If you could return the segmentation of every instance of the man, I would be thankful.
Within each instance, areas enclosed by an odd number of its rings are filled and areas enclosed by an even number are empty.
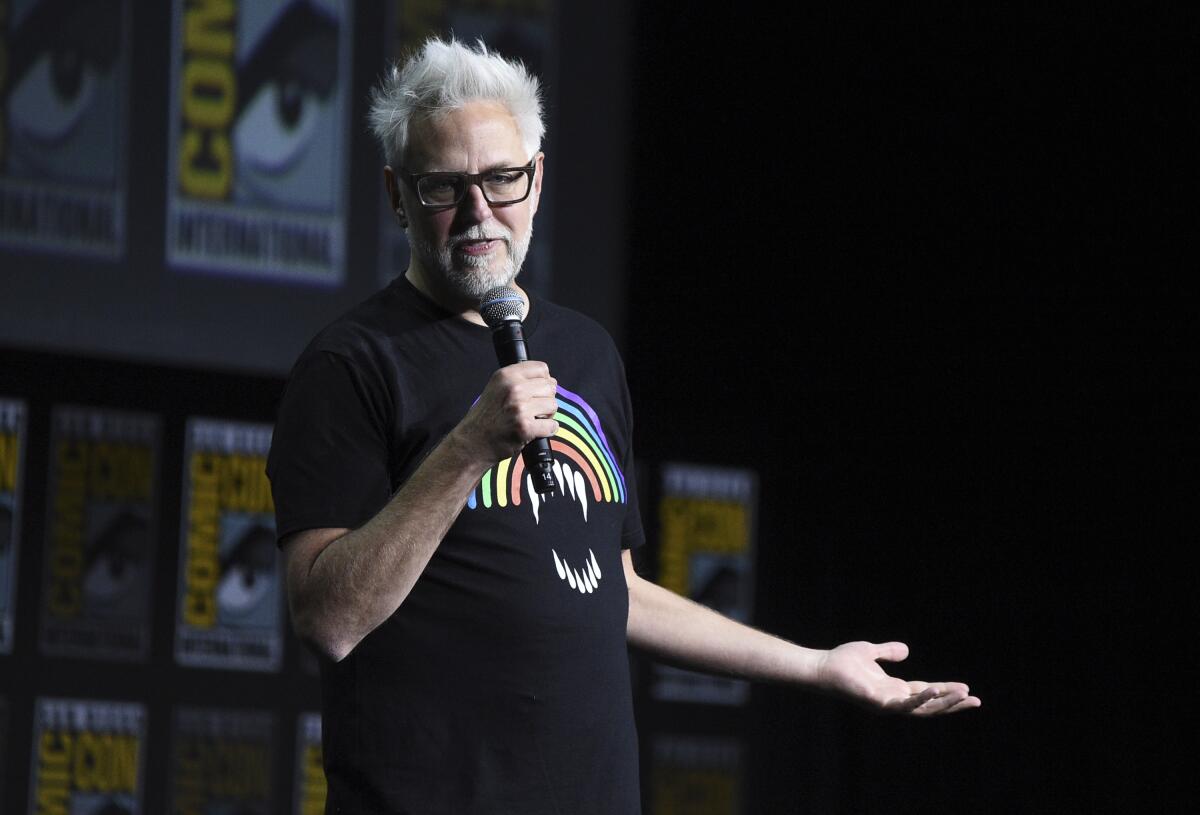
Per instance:
[[[543,181],[542,124],[537,82],[521,67],[478,48],[432,40],[400,70],[394,70],[374,92],[371,121],[385,153],[386,192],[413,250],[405,275],[321,332],[295,365],[280,411],[269,463],[294,626],[323,655],[323,706],[329,812],[450,813],[637,813],[637,757],[626,651],[627,642],[671,661],[720,672],[829,690],[877,708],[928,716],[978,706],[962,684],[907,682],[887,676],[875,661],[904,659],[903,644],[850,643],[827,652],[803,648],[735,623],[637,576],[630,551],[644,541],[633,479],[630,409],[622,365],[610,339],[592,320],[524,293],[514,282],[527,249]],[[511,284],[525,304],[525,332],[538,360],[497,369],[489,332],[477,311],[482,293]],[[522,476],[519,451],[531,438],[551,438],[560,492],[542,499]]]

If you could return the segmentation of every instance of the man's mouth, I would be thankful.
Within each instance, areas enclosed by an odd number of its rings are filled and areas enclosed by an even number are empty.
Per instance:
[[[492,238],[488,239],[477,239],[465,240],[457,242],[454,247],[455,251],[461,252],[466,255],[475,256],[487,254],[493,251],[503,244],[503,240],[499,238]]]

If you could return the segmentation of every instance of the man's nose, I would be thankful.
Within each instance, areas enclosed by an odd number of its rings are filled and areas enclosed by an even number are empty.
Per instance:
[[[470,185],[459,207],[460,215],[469,219],[473,222],[483,222],[491,218],[492,210],[485,197],[481,186],[476,183]]]

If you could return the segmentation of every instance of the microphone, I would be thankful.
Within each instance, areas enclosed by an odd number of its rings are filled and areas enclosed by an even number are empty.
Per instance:
[[[500,365],[505,366],[529,360],[521,323],[524,301],[516,290],[504,286],[491,289],[481,297],[479,311],[484,321],[492,331],[493,342]],[[558,487],[553,470],[553,463],[548,438],[538,438],[529,442],[522,450],[522,457],[535,491],[541,496],[556,491]]]

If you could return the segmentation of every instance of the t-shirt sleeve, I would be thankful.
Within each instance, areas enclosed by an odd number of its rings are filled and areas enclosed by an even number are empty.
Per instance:
[[[637,491],[635,469],[632,458],[626,471],[627,503],[625,519],[622,526],[621,545],[623,549],[634,549],[645,543],[645,535],[641,519]]]
[[[381,394],[373,392],[348,358],[335,353],[317,351],[300,362],[292,374],[281,401],[267,465],[275,505],[278,539],[301,530],[316,528],[357,528],[375,515],[389,499],[391,491],[386,424],[380,408]]]
[[[633,419],[632,406],[623,364],[614,346],[612,353],[617,357],[616,364],[620,383],[624,416],[626,449],[622,465],[625,477],[627,501],[626,513],[622,528],[621,543],[622,548],[631,549],[644,545],[646,539],[639,507],[635,459],[633,453]]]

